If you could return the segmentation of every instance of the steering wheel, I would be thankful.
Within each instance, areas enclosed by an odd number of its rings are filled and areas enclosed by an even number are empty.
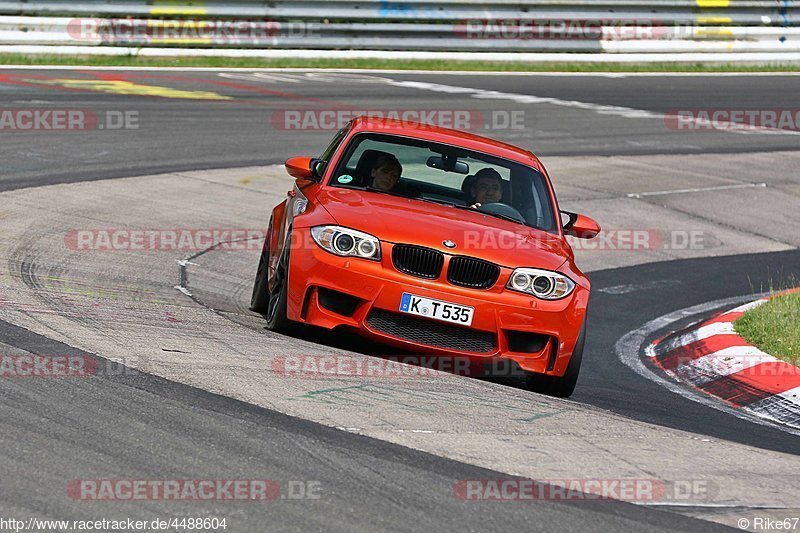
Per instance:
[[[523,215],[518,210],[511,206],[503,203],[489,203],[487,204],[483,204],[477,208],[478,211],[493,214],[503,215],[514,219],[523,224],[527,222]]]

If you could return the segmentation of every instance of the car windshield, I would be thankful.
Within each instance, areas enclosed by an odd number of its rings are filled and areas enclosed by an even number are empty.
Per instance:
[[[545,178],[533,168],[504,159],[458,147],[421,140],[382,134],[358,134],[351,142],[330,181],[331,186],[361,189],[475,210],[490,215],[551,232],[556,232],[556,221]]]

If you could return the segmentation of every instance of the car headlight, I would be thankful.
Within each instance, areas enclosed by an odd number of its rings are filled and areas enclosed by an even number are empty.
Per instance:
[[[311,228],[311,233],[314,240],[320,247],[331,253],[341,256],[350,256],[379,261],[381,259],[380,242],[376,237],[356,230],[338,226],[318,226]]]
[[[517,268],[513,272],[506,286],[509,289],[530,294],[538,298],[548,300],[555,300],[566,297],[573,291],[575,284],[571,279],[560,273],[551,271],[531,268]]]

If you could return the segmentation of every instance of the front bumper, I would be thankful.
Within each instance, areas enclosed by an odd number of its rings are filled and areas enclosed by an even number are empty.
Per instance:
[[[414,277],[397,271],[392,264],[392,243],[382,242],[382,262],[340,257],[327,252],[314,244],[308,228],[297,228],[294,241],[306,244],[291,251],[287,313],[289,319],[330,329],[341,326],[353,328],[364,335],[404,350],[438,356],[465,357],[485,364],[503,358],[516,362],[523,370],[560,376],[565,372],[583,324],[590,291],[578,284],[570,296],[561,300],[547,301],[504,289],[513,269],[502,268],[500,277],[491,289],[479,290],[459,287],[446,282],[447,258],[440,279],[430,280]],[[475,311],[471,327],[448,326],[446,322],[403,314],[398,311],[403,292],[473,307]]]

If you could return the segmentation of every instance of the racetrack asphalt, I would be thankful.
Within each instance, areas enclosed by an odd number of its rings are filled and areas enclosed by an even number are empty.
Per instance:
[[[5,169],[0,180],[0,191],[27,186],[187,170],[282,163],[287,153],[316,153],[331,138],[333,131],[279,129],[272,123],[288,110],[337,110],[351,113],[362,109],[393,111],[458,110],[482,114],[471,124],[475,132],[524,146],[541,156],[736,153],[798,149],[797,135],[739,135],[700,131],[673,131],[661,120],[633,120],[604,112],[544,103],[534,106],[505,99],[453,97],[451,93],[399,87],[382,80],[416,82],[477,89],[665,113],[682,109],[793,109],[800,76],[587,76],[515,76],[319,73],[313,75],[266,73],[222,73],[122,71],[0,70],[0,97],[7,108],[58,108],[137,113],[139,129],[91,130],[75,135],[43,131],[3,135]],[[131,84],[213,92],[231,100],[204,100],[123,94],[124,87],[108,93],[53,84],[56,79],[96,80],[100,77]],[[522,128],[502,127],[514,112],[523,112]]]
[[[288,529],[365,529],[412,530],[433,526],[447,530],[558,529],[567,524],[589,530],[665,529],[708,530],[713,524],[650,508],[615,502],[557,504],[550,502],[463,502],[452,496],[454,481],[508,476],[471,465],[468,453],[461,462],[311,422],[151,375],[136,374],[71,381],[0,380],[9,416],[3,416],[2,443],[9,452],[2,488],[2,513],[46,517],[186,515],[196,509],[206,515],[230,516],[237,530]],[[269,165],[299,153],[317,153],[333,133],[276,129],[275,113],[336,104],[351,109],[463,109],[480,111],[483,117],[524,110],[525,128],[477,131],[533,149],[543,157],[667,156],[674,164],[684,155],[775,154],[798,149],[798,136],[671,131],[662,121],[631,118],[612,106],[662,113],[674,109],[764,107],[756,101],[769,100],[770,108],[791,107],[800,78],[790,76],[634,77],[374,75],[402,83],[423,82],[428,88],[386,83],[367,76],[330,74],[311,81],[301,74],[222,78],[218,73],[106,72],[103,78],[196,91],[215,91],[230,101],[129,95],[43,84],[48,80],[95,78],[91,71],[0,71],[0,97],[4,108],[52,107],[136,112],[139,128],[119,131],[1,133],[7,165],[0,180],[0,190],[213,168]],[[751,293],[800,271],[797,243],[783,240],[773,253],[679,259],[608,269],[594,260],[590,276],[594,285],[587,354],[574,401],[647,423],[784,454],[798,454],[797,437],[773,428],[759,426],[687,400],[633,374],[617,360],[613,346],[623,334],[662,314],[702,302]],[[66,497],[66,481],[83,477],[123,477],[135,478],[264,477],[281,480],[318,480],[326,490],[321,501],[199,505],[151,502],[144,505],[75,502]],[[2,321],[0,336],[8,351],[43,353],[76,349]],[[508,99],[452,99],[441,85],[559,99],[533,106]],[[198,286],[198,300],[220,314],[242,314],[241,302],[225,294],[226,282]],[[769,241],[765,223],[755,228],[722,222],[720,226],[743,237]],[[247,261],[235,259],[231,277],[250,275]],[[8,275],[19,276],[18,257],[7,256]],[[624,285],[632,288],[624,292],[602,290]],[[713,511],[692,511],[713,521]],[[251,317],[237,319],[258,330]],[[577,109],[570,101],[597,104]],[[783,190],[798,190],[786,177]]]

